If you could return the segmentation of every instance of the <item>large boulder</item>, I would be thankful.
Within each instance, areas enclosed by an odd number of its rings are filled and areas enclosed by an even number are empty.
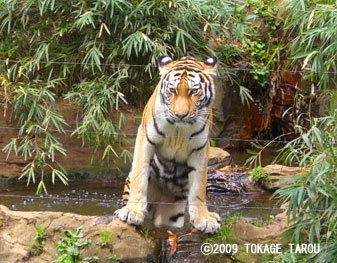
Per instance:
[[[225,166],[231,164],[232,160],[231,155],[226,151],[220,148],[216,147],[210,147],[208,157],[208,165],[211,166],[216,165]]]
[[[289,167],[276,164],[272,164],[274,165],[269,165],[263,168],[263,169],[268,176],[267,175],[264,179],[263,177],[260,182],[262,187],[267,190],[275,190],[282,187],[290,184],[293,182],[292,178],[301,175],[304,171],[302,168],[298,167]]]
[[[81,249],[81,258],[90,257],[99,257],[98,262],[110,262],[109,257],[114,254],[120,259],[124,261],[135,262],[146,262],[152,259],[154,252],[154,244],[151,240],[147,239],[137,231],[135,227],[127,224],[112,216],[84,216],[71,213],[53,212],[26,212],[12,211],[5,207],[0,205],[0,262],[18,262],[27,261],[37,263],[51,262],[57,258],[57,253],[55,243],[62,239],[64,230],[73,230],[82,225],[83,239],[88,239],[92,240],[91,244],[87,247]],[[30,247],[34,242],[34,238],[36,234],[35,224],[41,224],[47,235],[44,246],[41,254],[37,256],[30,256]],[[110,242],[111,246],[103,247],[100,246],[101,240],[99,236],[100,229],[105,229],[111,233]]]
[[[261,262],[260,255],[249,252],[247,254],[246,244],[275,244],[282,243],[280,236],[287,226],[287,219],[286,210],[282,213],[277,215],[272,222],[265,226],[255,226],[250,222],[243,220],[239,220],[234,223],[230,230],[229,237],[229,241],[234,244],[238,244],[238,253],[234,256],[238,262],[247,263],[257,263]]]
[[[272,243],[276,243],[280,241],[280,234],[284,231],[287,226],[287,220],[286,209],[285,211],[275,216],[272,222],[265,226],[257,226],[247,221],[243,220],[239,220],[235,222],[231,228],[230,233],[230,238],[233,243],[244,244],[252,243],[259,244]]]

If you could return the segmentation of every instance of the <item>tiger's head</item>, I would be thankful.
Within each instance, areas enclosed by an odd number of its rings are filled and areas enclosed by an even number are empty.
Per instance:
[[[163,56],[159,58],[159,69],[161,77],[159,85],[160,85],[160,91],[161,101],[165,108],[165,116],[170,122],[179,123],[192,123],[198,120],[198,119],[208,117],[209,107],[213,102],[215,94],[213,76],[216,76],[217,60],[215,57],[209,58],[206,61],[202,62],[192,57],[184,57],[174,61],[169,56]]]

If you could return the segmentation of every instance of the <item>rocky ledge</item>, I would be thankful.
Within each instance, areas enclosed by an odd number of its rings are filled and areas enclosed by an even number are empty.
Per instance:
[[[108,259],[114,254],[124,262],[146,262],[151,261],[154,254],[154,242],[146,238],[136,230],[136,228],[127,224],[112,216],[84,216],[70,213],[54,212],[28,212],[12,211],[4,206],[0,205],[0,262],[29,262],[40,263],[51,262],[57,258],[56,244],[64,235],[64,230],[74,230],[82,225],[83,240],[88,238],[92,241],[90,245],[81,249],[81,258],[92,258],[97,257],[94,262],[112,262]],[[44,245],[40,254],[36,256],[32,256],[30,252],[36,233],[35,224],[39,224],[45,231],[47,236]],[[110,242],[111,246],[104,247],[100,247],[101,239],[99,236],[100,229],[105,229],[111,233]]]
[[[132,226],[126,224],[117,219],[113,216],[84,216],[71,213],[53,212],[28,212],[12,211],[5,207],[0,205],[0,262],[29,262],[40,263],[51,262],[58,257],[55,244],[63,238],[65,230],[74,230],[80,226],[83,226],[82,233],[83,235],[82,240],[89,239],[92,241],[90,245],[81,249],[80,254],[80,258],[89,260],[81,262],[111,262],[110,257],[114,255],[123,262],[156,262],[158,253],[157,249],[159,240],[154,240],[150,238],[146,238]],[[279,236],[286,227],[286,211],[274,217],[274,220],[267,225],[258,227],[244,220],[239,220],[235,222],[231,228],[229,235],[229,241],[239,245],[239,252],[236,256],[238,261],[247,263],[258,262],[258,257],[244,252],[242,248],[245,243],[263,243],[279,242]],[[200,251],[200,247],[207,237],[194,229],[192,233],[184,235],[178,238],[177,247],[177,251],[174,256],[169,252],[168,258],[182,258],[186,261],[193,262],[196,258],[201,262],[205,262],[205,258]],[[31,247],[36,236],[36,224],[38,224],[43,228],[47,235],[41,253],[33,256],[31,252]],[[102,241],[99,234],[101,229],[105,229],[111,233],[109,241],[110,246],[101,246]],[[193,249],[194,253],[190,253]]]

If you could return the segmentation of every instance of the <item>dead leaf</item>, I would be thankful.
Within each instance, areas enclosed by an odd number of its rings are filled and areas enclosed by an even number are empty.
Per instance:
[[[177,235],[172,233],[172,232],[168,230],[167,232],[169,233],[169,239],[168,237],[170,248],[171,246],[171,250],[170,254],[173,255],[176,253],[177,247]]]

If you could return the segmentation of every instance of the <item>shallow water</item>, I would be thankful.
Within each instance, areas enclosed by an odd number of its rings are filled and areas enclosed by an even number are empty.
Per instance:
[[[121,206],[122,200],[121,200],[123,185],[123,180],[118,180],[105,183],[85,180],[71,182],[69,186],[65,186],[59,183],[54,185],[47,185],[48,195],[35,195],[36,186],[34,184],[27,187],[22,183],[14,183],[8,184],[0,189],[0,204],[4,205],[13,210],[28,211],[53,211],[72,212],[84,215],[111,215],[115,210]],[[270,193],[261,193],[251,194],[250,193],[237,195],[217,194],[209,194],[207,199],[208,201],[209,210],[218,212],[223,219],[228,215],[238,214],[243,218],[250,220],[267,220],[272,212],[273,215],[279,211],[273,208],[275,201],[270,199]]]
[[[247,152],[247,149],[243,148],[234,148],[230,149],[226,149],[231,155],[234,164],[240,166],[244,166],[247,159],[252,156],[252,155]],[[265,166],[271,164],[274,160],[278,154],[278,148],[268,147],[262,152],[261,156],[261,160],[262,166]],[[250,150],[256,151],[258,151],[254,149]]]

